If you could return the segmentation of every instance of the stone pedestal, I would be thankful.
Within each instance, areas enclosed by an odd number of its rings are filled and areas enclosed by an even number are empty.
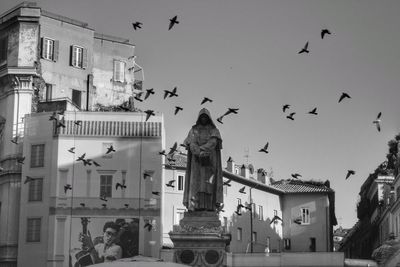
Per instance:
[[[171,239],[174,244],[174,256],[175,262],[193,266],[217,267],[226,265],[226,247],[230,244],[231,238],[230,234],[225,233],[222,227],[216,212],[204,211],[195,211],[193,212],[186,212],[179,226],[174,226],[174,230],[169,233]]]

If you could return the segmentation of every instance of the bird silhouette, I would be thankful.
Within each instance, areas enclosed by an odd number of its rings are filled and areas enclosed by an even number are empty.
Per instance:
[[[275,215],[271,221],[270,224],[271,224],[277,221],[278,220],[282,221],[282,220],[279,216]]]
[[[11,142],[17,145],[18,143],[18,136],[14,136],[16,137],[12,139]]]
[[[94,160],[92,161],[93,163],[96,167],[100,167],[101,165],[95,161]]]
[[[24,164],[25,157],[21,157],[17,158],[17,163],[22,164]]]
[[[345,180],[347,180],[350,176],[355,174],[356,172],[353,170],[348,170]]]
[[[317,108],[314,108],[314,109],[308,112],[308,114],[317,115],[318,115],[317,110]]]
[[[73,122],[75,123],[74,124],[78,126],[81,126],[82,122],[82,120],[77,120]]]
[[[380,125],[381,121],[380,117],[381,118],[382,113],[380,111],[379,114],[377,116],[376,120],[373,121],[373,124],[375,124],[378,131],[380,132],[381,128]]]
[[[90,159],[83,159],[82,161],[84,165],[85,166],[89,165],[90,166],[93,164],[91,162],[93,161]]]
[[[291,113],[287,116],[285,117],[291,120],[294,120],[293,116],[297,113],[293,112]]]
[[[102,193],[100,197],[100,200],[104,201],[108,201],[105,193]]]
[[[321,39],[324,39],[324,36],[327,34],[329,34],[330,36],[331,32],[327,29],[322,29],[321,32]]]
[[[104,203],[100,205],[104,208],[108,207],[107,206],[107,205],[108,204]]]
[[[153,171],[148,170],[144,171],[143,175],[143,179],[147,179],[148,178],[152,179],[152,177],[154,173],[154,171]]]
[[[155,94],[155,93],[153,88],[149,89],[146,89],[146,93],[144,99],[145,101],[151,94]]]
[[[146,117],[145,121],[147,122],[147,121],[151,116],[155,116],[155,114],[153,110],[146,110],[145,113],[146,113]]]
[[[237,108],[228,108],[228,111],[222,116],[226,116],[233,113],[234,114],[238,114],[239,109]]]
[[[224,116],[221,116],[217,118],[217,121],[222,124],[224,123],[222,121],[223,117]]]
[[[82,154],[82,155],[78,157],[76,161],[83,161],[85,159],[86,153]]]
[[[284,112],[291,107],[290,106],[289,104],[285,104],[285,106],[284,104],[282,108],[283,112]]]
[[[66,184],[65,186],[64,184],[64,190],[65,194],[66,194],[68,190],[72,190],[72,186],[70,184]]]
[[[72,147],[67,151],[74,154],[75,154],[75,150],[74,152],[75,148],[76,147]]]
[[[211,102],[209,103],[213,102],[213,100],[207,97],[204,97],[202,101],[201,100],[201,105],[205,104],[207,102]]]
[[[346,94],[348,93],[343,92],[339,99],[338,103],[339,103],[345,98],[349,98],[350,99],[351,98],[350,95]]]
[[[246,206],[243,206],[244,208],[250,211],[252,210],[251,204],[247,204]]]
[[[174,188],[176,186],[173,185],[175,181],[176,180],[171,180],[165,185],[168,187],[170,187]]]
[[[183,108],[178,106],[176,106],[175,109],[174,115],[176,115],[179,111],[183,110]]]
[[[149,232],[152,230],[153,226],[150,222],[146,222],[144,226],[144,228],[147,228]]]
[[[56,112],[52,112],[54,113],[50,116],[49,121],[53,120],[57,121],[57,113]]]
[[[159,196],[160,194],[160,192],[156,191],[152,191],[152,194],[155,195]]]
[[[224,180],[223,185],[229,186],[230,188],[231,184],[230,184],[232,180],[230,179],[229,179],[225,181]]]
[[[309,42],[307,42],[303,48],[298,52],[298,54],[305,53],[309,53],[308,46]]]
[[[26,178],[24,182],[24,184],[30,183],[31,182],[37,179],[38,178],[33,178],[29,176],[26,176]]]
[[[116,152],[116,151],[113,147],[113,145],[109,145],[111,146],[107,148],[106,154],[108,154],[112,152]]]
[[[85,207],[85,203],[80,203],[81,208],[82,207]]]
[[[160,154],[158,155],[162,155],[166,156],[166,152],[167,151],[163,150],[158,152]]]
[[[65,109],[61,109],[63,110],[57,111],[57,114],[64,116],[65,112]]]
[[[216,208],[217,212],[225,212],[225,210],[223,210],[224,206],[223,202],[222,204],[216,205],[217,210]]]
[[[141,28],[141,26],[143,23],[137,21],[134,23],[132,23],[132,25],[135,31],[139,28],[140,30]]]
[[[303,176],[297,173],[293,174],[291,174],[292,177],[296,179],[300,179],[297,177],[301,177]]]
[[[177,142],[175,142],[172,147],[171,146],[169,153],[168,151],[168,155],[172,155],[174,153],[178,151],[177,149],[178,145]]]
[[[129,204],[125,203],[124,205],[127,209],[129,206]]]
[[[245,190],[245,186],[243,187],[239,190],[239,193],[246,194]]]
[[[169,27],[168,30],[171,30],[172,28],[175,24],[179,24],[179,21],[177,20],[177,16],[174,16],[174,17],[170,19]]]
[[[56,129],[57,127],[57,129],[61,127],[63,128],[67,127],[65,125],[65,119],[63,116],[62,119],[57,121]]]
[[[177,97],[178,97],[177,91],[177,87],[174,87],[172,91],[166,90],[164,90],[164,98],[165,100],[168,95],[169,98],[174,96]]]
[[[117,191],[119,187],[120,188],[122,189],[120,190],[125,189],[126,189],[125,181],[124,180],[122,184],[118,182],[116,183],[115,188]]]
[[[142,98],[141,100],[142,93],[143,92],[135,94],[134,99],[138,100],[139,102],[143,102]]]
[[[269,144],[269,142],[267,142],[267,143],[264,147],[259,150],[259,152],[263,152],[268,153],[268,149],[267,151]]]

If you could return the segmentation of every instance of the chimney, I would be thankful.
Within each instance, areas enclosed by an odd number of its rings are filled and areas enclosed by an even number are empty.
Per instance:
[[[263,168],[259,168],[257,171],[257,181],[258,181],[264,184],[266,183],[266,173],[264,169]]]
[[[234,167],[235,169],[235,164],[232,158],[230,156],[227,161],[227,171],[229,171],[231,173],[235,173]]]
[[[249,178],[249,170],[247,166],[246,167],[244,163],[241,167],[241,176],[246,177],[244,178]]]

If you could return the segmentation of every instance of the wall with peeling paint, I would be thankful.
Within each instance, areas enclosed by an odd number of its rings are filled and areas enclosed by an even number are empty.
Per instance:
[[[19,33],[18,56],[18,66],[21,67],[34,66],[34,62],[37,60],[38,46],[38,40],[39,28],[37,24],[27,23],[21,23],[20,26]]]

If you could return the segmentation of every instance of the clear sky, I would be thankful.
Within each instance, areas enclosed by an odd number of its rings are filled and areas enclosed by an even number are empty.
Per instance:
[[[356,204],[361,184],[385,158],[388,148],[386,143],[400,131],[400,26],[400,1],[377,1],[267,0],[145,0],[141,1],[129,0],[45,0],[37,2],[43,9],[86,22],[98,32],[131,39],[136,46],[137,63],[144,68],[145,78],[144,88],[154,88],[157,93],[138,107],[144,109],[152,109],[164,113],[167,147],[176,142],[182,142],[197,116],[203,96],[211,97],[215,102],[206,104],[215,119],[224,113],[228,107],[239,108],[239,114],[225,117],[223,125],[217,123],[223,139],[223,161],[230,156],[238,163],[246,163],[245,153],[249,153],[249,162],[257,168],[273,169],[275,179],[285,179],[295,172],[302,174],[304,179],[329,180],[336,193],[336,213],[340,226],[351,227],[356,221]],[[163,100],[163,90],[178,87],[179,97]],[[294,121],[286,119],[282,111],[282,104],[291,104],[290,112],[296,112]],[[1,0],[0,13],[16,5],[15,0]],[[372,123],[379,112],[382,112],[382,131],[378,132]],[[169,19],[177,14],[180,23],[168,32]],[[352,98],[339,104],[338,100],[341,92],[347,92]],[[321,40],[320,34],[321,28],[328,28],[333,34]],[[257,152],[267,141],[270,145],[269,154]],[[310,54],[297,54],[308,40]],[[355,170],[357,174],[345,182],[345,176],[349,168]],[[134,31],[131,24],[136,21],[143,22],[142,29]],[[176,105],[182,106],[184,110],[174,117],[173,112]],[[314,107],[318,108],[319,116],[305,114]]]

